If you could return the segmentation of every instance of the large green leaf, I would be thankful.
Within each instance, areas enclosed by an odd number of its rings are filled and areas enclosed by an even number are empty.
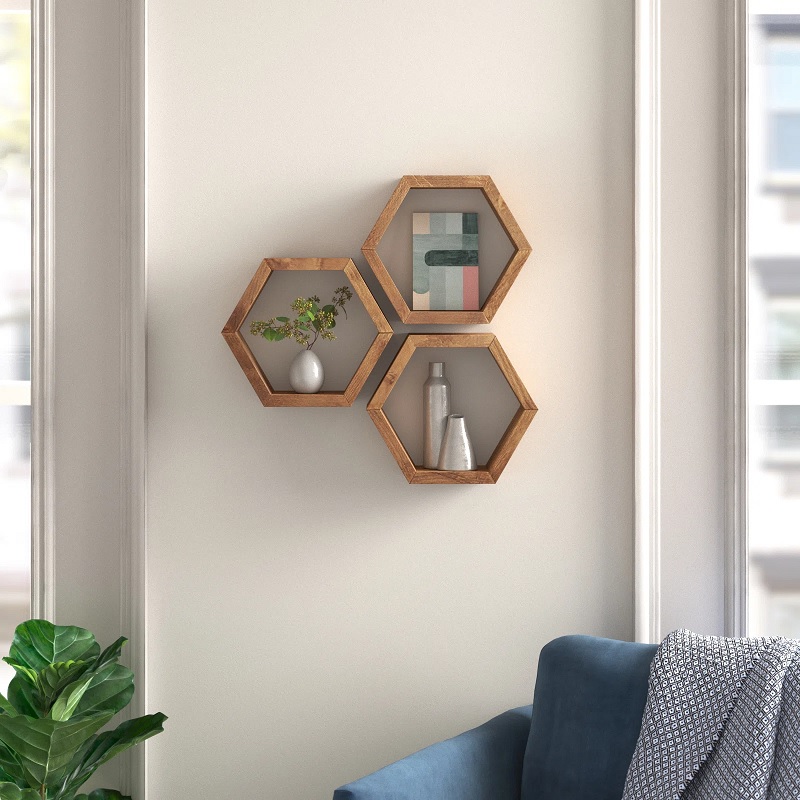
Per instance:
[[[125,796],[116,790],[102,789],[96,789],[88,795],[84,794],[78,795],[73,800],[131,800],[131,796]]]
[[[88,668],[89,664],[83,661],[70,661],[51,664],[39,671],[18,663],[9,658],[3,659],[17,671],[17,690],[23,693],[26,706],[33,708],[36,712],[35,716],[43,717],[48,715],[51,707],[60,693],[68,686],[76,681]],[[27,684],[31,689],[24,689]]]
[[[16,779],[0,767],[0,784],[8,782],[11,783],[15,783]]]
[[[24,771],[16,755],[4,744],[0,741],[0,781],[6,781],[20,783],[25,783]]]
[[[40,794],[36,790],[28,788],[22,790],[13,783],[3,782],[0,785],[0,800],[41,800]]]
[[[31,719],[24,716],[11,717],[6,715],[0,716],[0,741],[14,753],[21,767],[25,781],[30,786],[54,786],[61,783],[71,761],[84,744],[113,716],[113,711],[63,722],[50,719]]]
[[[30,620],[17,626],[9,653],[10,658],[17,663],[39,671],[54,663],[80,660],[89,661],[95,659],[100,654],[100,649],[93,635],[87,630],[79,627],[54,625],[47,620]]]
[[[61,691],[82,676],[89,669],[90,664],[85,661],[65,661],[51,664],[39,672],[37,678],[37,685],[47,706],[50,707]]]
[[[94,677],[93,675],[89,674],[67,687],[63,691],[53,705],[50,711],[50,717],[55,720],[64,721],[69,720],[72,716]]]
[[[38,678],[38,671],[23,664],[18,663],[13,659],[9,657],[4,657],[2,660],[10,665],[15,671],[20,678],[35,686]]]
[[[0,714],[8,714],[14,717],[17,713],[13,706],[1,692],[0,694]]]
[[[97,658],[95,662],[91,667],[93,671],[98,671],[109,664],[114,663],[119,659],[124,644],[128,641],[126,637],[120,637],[102,652]]]
[[[163,731],[163,723],[167,718],[163,713],[155,713],[123,722],[114,730],[102,732],[93,739],[87,742],[70,765],[60,791],[56,793],[54,800],[66,800],[102,765],[120,753]]]
[[[76,718],[107,711],[118,712],[129,703],[134,692],[133,675],[131,670],[119,664],[112,663],[94,674],[73,715]]]
[[[41,698],[38,691],[30,684],[18,676],[15,676],[8,685],[8,699],[14,708],[18,713],[33,717],[42,717],[46,715],[46,711],[41,704]]]

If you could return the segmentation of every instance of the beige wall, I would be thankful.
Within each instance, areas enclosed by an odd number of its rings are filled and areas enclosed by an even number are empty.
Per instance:
[[[538,649],[551,638],[570,631],[632,637],[632,327],[633,9],[630,0],[424,2],[176,0],[149,4],[149,251],[149,519],[149,709],[169,714],[168,731],[149,746],[149,800],[246,796],[283,800],[324,800],[336,785],[531,698]],[[267,255],[352,255],[365,271],[359,248],[399,176],[408,173],[491,173],[535,250],[492,325],[541,410],[496,487],[408,487],[364,410],[376,374],[351,410],[262,409],[219,333],[260,258]]]

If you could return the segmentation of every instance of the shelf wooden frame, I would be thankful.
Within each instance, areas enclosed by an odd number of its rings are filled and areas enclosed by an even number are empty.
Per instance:
[[[408,175],[402,177],[362,247],[362,252],[376,276],[402,322],[408,324],[485,324],[491,321],[531,252],[531,247],[490,176],[486,175],[431,176]],[[411,189],[480,189],[514,248],[514,252],[479,310],[446,311],[442,310],[412,310],[395,283],[377,248],[408,193]]]
[[[496,483],[535,415],[538,409],[494,334],[488,333],[409,334],[367,405],[368,412],[394,458],[410,484],[492,484]],[[486,464],[470,471],[442,471],[425,468],[414,463],[383,409],[391,392],[416,351],[421,348],[487,348],[519,403],[519,407]]]
[[[352,405],[393,335],[392,329],[351,258],[264,258],[223,329],[222,334],[264,407],[347,407]],[[346,276],[377,330],[377,334],[352,378],[343,392],[322,391],[314,394],[303,394],[290,391],[278,391],[273,388],[242,334],[240,329],[271,276],[275,271],[342,271]]]

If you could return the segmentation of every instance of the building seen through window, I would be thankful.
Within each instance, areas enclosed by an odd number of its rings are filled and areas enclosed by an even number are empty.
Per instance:
[[[30,15],[27,5],[8,2],[0,6],[0,653],[6,654],[15,625],[30,615],[31,482],[30,445],[31,407],[30,332],[31,284],[30,85],[31,74]],[[0,661],[0,691],[4,691],[14,672]]]
[[[749,633],[800,637],[800,0],[751,0],[748,137],[749,221],[749,294],[748,327],[750,371],[749,400]]]

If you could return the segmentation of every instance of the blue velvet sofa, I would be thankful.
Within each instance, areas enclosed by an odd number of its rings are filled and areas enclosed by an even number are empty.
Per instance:
[[[541,651],[532,706],[513,709],[466,733],[431,746],[335,791],[333,800],[621,800],[627,770],[638,738],[646,696],[649,670],[657,646],[583,636],[565,636],[548,643]]]

